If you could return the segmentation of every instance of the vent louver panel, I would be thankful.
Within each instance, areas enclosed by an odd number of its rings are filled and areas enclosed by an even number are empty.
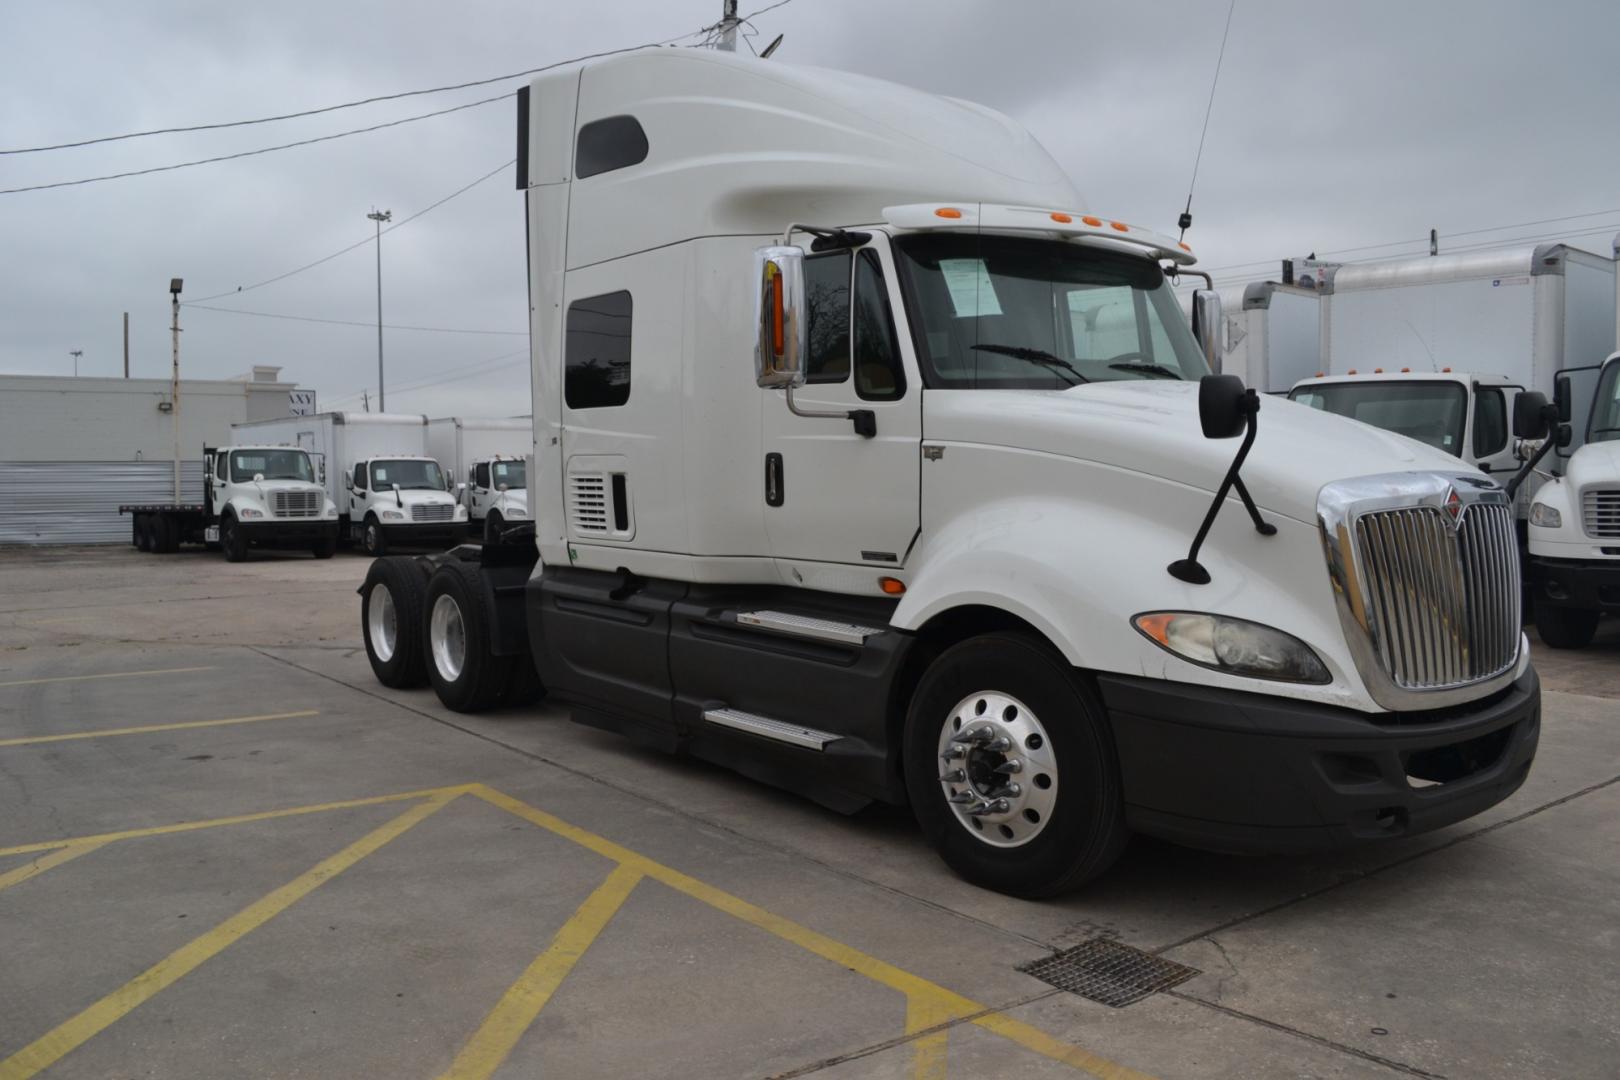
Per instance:
[[[600,474],[575,473],[569,476],[568,503],[569,519],[573,528],[578,532],[603,534],[609,532],[609,516],[606,478]]]

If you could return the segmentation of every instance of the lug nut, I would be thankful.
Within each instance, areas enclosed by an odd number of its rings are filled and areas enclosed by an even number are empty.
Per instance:
[[[1004,797],[1015,798],[1021,795],[1021,786],[1016,783],[1009,783],[989,793],[989,798],[1000,798]]]
[[[963,791],[948,797],[948,802],[955,805],[965,805],[979,802],[980,798],[976,792],[970,791]]]
[[[1010,759],[997,766],[992,772],[1001,775],[1009,775],[1021,772],[1022,768],[1022,762],[1018,759]]]
[[[976,817],[1010,812],[1010,805],[1006,799],[999,798],[991,801],[986,801],[968,810],[969,814]]]
[[[939,777],[941,783],[959,783],[964,781],[966,777],[963,769],[953,769]]]
[[[940,754],[941,760],[947,762],[965,757],[967,752],[964,747],[957,745],[952,745],[945,751]]]
[[[981,748],[990,752],[1004,752],[1012,748],[1012,741],[1005,736],[996,736],[981,743]]]

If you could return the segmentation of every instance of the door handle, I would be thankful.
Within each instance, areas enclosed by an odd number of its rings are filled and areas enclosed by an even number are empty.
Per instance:
[[[781,453],[773,452],[766,455],[765,464],[765,493],[767,506],[778,507],[784,504],[783,461]]]

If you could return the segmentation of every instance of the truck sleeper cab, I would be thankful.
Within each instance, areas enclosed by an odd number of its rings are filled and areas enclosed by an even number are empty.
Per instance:
[[[873,800],[908,803],[942,858],[969,881],[1021,896],[1050,896],[1105,872],[1133,830],[1226,850],[1295,851],[1415,833],[1457,821],[1507,797],[1526,777],[1539,735],[1539,688],[1519,628],[1510,507],[1500,487],[1451,455],[1282,401],[1258,404],[1216,377],[1180,316],[1166,276],[1193,259],[1175,240],[1082,210],[1078,193],[1028,134],[989,110],[839,73],[682,51],[620,57],[541,77],[520,100],[520,179],[528,207],[535,419],[533,547],[465,548],[412,565],[381,559],[362,588],[362,627],[374,671],[389,686],[428,680],[450,708],[479,709],[543,688],[579,721],[714,761],[849,812]],[[1224,482],[1241,441],[1252,520]],[[1397,525],[1423,574],[1392,548]],[[1170,571],[1192,560],[1206,579]]]

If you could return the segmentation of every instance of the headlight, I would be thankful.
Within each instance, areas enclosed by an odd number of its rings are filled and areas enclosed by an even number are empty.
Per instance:
[[[1237,675],[1296,682],[1325,683],[1331,680],[1326,667],[1308,645],[1289,634],[1257,623],[1210,614],[1174,612],[1152,612],[1133,617],[1132,626],[1160,647],[1192,663]]]
[[[255,519],[265,517],[264,512],[256,509],[243,507],[238,509],[238,516],[244,519]]]
[[[338,516],[335,504],[328,506],[323,515],[328,518],[335,518]]]
[[[1537,502],[1532,505],[1529,517],[1530,524],[1538,527],[1549,528],[1561,528],[1561,511],[1546,504]]]
[[[405,514],[397,510],[384,510],[380,513],[383,520],[404,520]]]
[[[526,510],[519,508],[509,508],[507,511],[507,516],[511,518],[526,518]]]
[[[454,515],[457,520],[464,519],[467,515],[467,510],[465,506],[457,505],[454,511]]]

